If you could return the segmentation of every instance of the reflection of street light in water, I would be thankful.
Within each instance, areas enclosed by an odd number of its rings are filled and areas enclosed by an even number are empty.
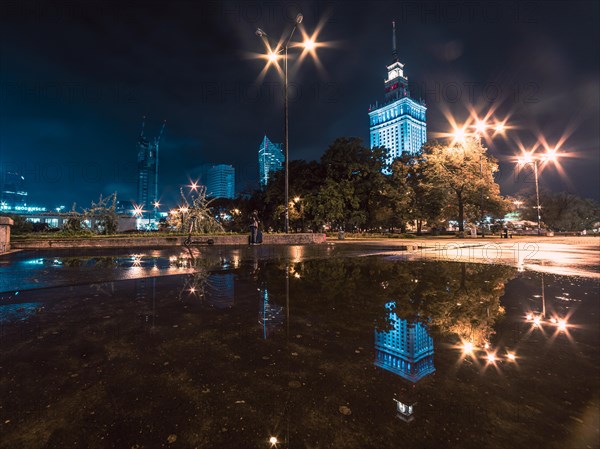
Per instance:
[[[473,352],[474,346],[472,342],[464,342],[463,345],[463,353],[468,354]]]

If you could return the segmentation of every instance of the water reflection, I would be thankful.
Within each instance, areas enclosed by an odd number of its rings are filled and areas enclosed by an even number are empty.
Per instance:
[[[230,308],[234,306],[235,286],[235,273],[218,273],[210,275],[207,279],[205,293],[206,302],[211,306],[218,309]]]
[[[34,316],[41,306],[41,303],[37,302],[32,302],[30,303],[26,303],[8,304],[0,305],[0,325],[26,320],[31,317]]]
[[[264,339],[268,338],[275,330],[282,325],[284,320],[283,307],[270,301],[269,292],[267,288],[259,289],[260,304],[259,305],[259,319],[258,321],[262,328],[262,335]]]
[[[593,408],[598,393],[597,302],[579,300],[597,293],[597,285],[574,286],[546,275],[544,281],[547,318],[572,314],[571,321],[587,328],[572,326],[573,345],[568,344],[564,332],[552,343],[537,330],[528,336],[525,312],[541,305],[540,275],[520,274],[514,269],[489,265],[386,261],[381,258],[335,258],[307,261],[247,259],[239,261],[225,253],[210,257],[186,257],[184,252],[168,262],[176,275],[55,289],[30,290],[3,303],[44,304],[44,312],[4,327],[0,362],[0,423],[9,422],[2,430],[6,447],[91,447],[108,446],[154,447],[167,445],[174,434],[180,447],[268,447],[271,434],[279,447],[392,448],[401,443],[410,448],[453,447],[559,447],[581,427],[590,425],[585,411]],[[23,436],[34,426],[43,437],[21,444]],[[140,417],[116,427],[114,409],[122,416]],[[470,354],[461,362],[460,342],[469,343]],[[414,422],[409,429],[395,417]],[[53,425],[58,420],[64,423],[58,432]],[[278,332],[289,338],[269,338]],[[550,434],[556,445],[546,445]]]
[[[435,372],[433,356],[434,352],[433,341],[424,325],[417,321],[409,321],[399,318],[394,311],[396,305],[394,301],[385,305],[390,312],[388,316],[391,323],[392,330],[384,331],[375,330],[375,344],[376,356],[375,365],[394,373],[414,383]]]

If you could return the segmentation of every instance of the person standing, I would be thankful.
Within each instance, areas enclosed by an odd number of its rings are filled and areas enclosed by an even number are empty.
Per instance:
[[[258,213],[256,209],[251,213],[249,228],[250,226],[250,244],[253,245],[258,243],[258,238],[257,240],[260,221],[258,217]]]

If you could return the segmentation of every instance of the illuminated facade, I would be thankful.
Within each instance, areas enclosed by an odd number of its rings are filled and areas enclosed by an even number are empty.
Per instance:
[[[382,146],[388,149],[388,158],[386,162],[390,164],[404,152],[415,154],[419,152],[426,139],[426,108],[424,102],[411,99],[408,87],[408,78],[403,74],[404,64],[398,60],[396,48],[395,23],[393,23],[393,60],[391,65],[387,66],[388,75],[385,81],[385,101],[381,105],[377,103],[369,108],[370,132],[370,144],[371,148]]]
[[[226,198],[231,199],[235,198],[235,169],[232,165],[220,164],[213,165],[211,164],[206,164],[202,166],[201,175],[201,183],[206,186],[206,196],[212,198]]]
[[[266,135],[265,135],[260,145],[258,154],[259,174],[259,180],[261,188],[264,188],[267,184],[271,173],[282,169],[285,161],[285,157],[282,151],[282,144],[276,144],[271,142]]]
[[[434,352],[433,341],[424,325],[418,322],[410,322],[400,318],[391,310],[396,303],[389,303],[385,306],[390,309],[389,318],[393,326],[392,330],[385,332],[375,330],[375,346],[376,352],[375,365],[394,373],[414,383],[426,376],[435,372],[433,357]]]

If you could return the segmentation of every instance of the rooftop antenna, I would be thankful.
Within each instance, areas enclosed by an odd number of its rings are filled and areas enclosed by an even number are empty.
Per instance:
[[[393,28],[392,45],[392,54],[395,60],[396,59],[397,59],[396,37],[396,30],[395,21],[392,21]]]
[[[140,137],[143,137],[143,134],[145,126],[145,122],[146,116],[144,116],[146,115],[142,116],[142,124],[140,133]]]

